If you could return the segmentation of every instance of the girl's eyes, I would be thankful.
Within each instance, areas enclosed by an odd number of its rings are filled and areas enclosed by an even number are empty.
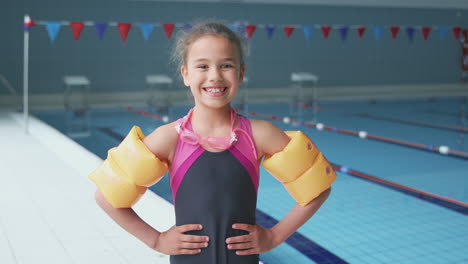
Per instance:
[[[222,69],[226,69],[235,67],[231,64],[223,64],[219,66]],[[200,65],[198,66],[197,67],[197,68],[202,69],[206,69],[210,68],[206,65]]]

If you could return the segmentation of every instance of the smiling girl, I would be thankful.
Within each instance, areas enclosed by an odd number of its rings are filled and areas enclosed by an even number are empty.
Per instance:
[[[118,224],[153,249],[171,256],[171,264],[207,263],[220,264],[232,263],[241,264],[256,264],[259,260],[259,254],[269,251],[283,242],[311,217],[317,211],[327,198],[330,192],[330,182],[326,184],[311,198],[303,202],[300,197],[308,194],[309,190],[289,186],[289,180],[281,180],[298,202],[284,218],[269,230],[257,224],[255,217],[259,179],[259,167],[262,159],[283,155],[297,163],[296,155],[287,154],[287,147],[297,140],[284,132],[270,122],[250,119],[238,114],[232,109],[231,104],[242,83],[245,71],[244,54],[241,39],[224,24],[216,22],[203,22],[194,26],[190,32],[184,32],[180,34],[176,44],[175,55],[178,59],[180,71],[184,84],[190,88],[195,104],[186,116],[174,122],[159,127],[142,141],[149,151],[168,165],[176,216],[176,225],[164,232],[156,230],[146,223],[130,208],[114,208],[98,188],[96,195],[97,202]],[[304,151],[315,151],[310,142],[305,144]],[[329,166],[326,173],[334,179]],[[309,158],[305,158],[304,163],[309,163]],[[299,197],[293,192],[300,192]],[[277,169],[269,168],[270,172]]]

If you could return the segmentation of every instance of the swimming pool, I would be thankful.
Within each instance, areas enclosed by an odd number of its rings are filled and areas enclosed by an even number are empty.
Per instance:
[[[438,99],[434,100],[381,101],[377,102],[322,102],[318,114],[318,121],[331,129],[318,130],[314,127],[306,126],[306,122],[311,119],[312,110],[305,108],[302,116],[290,115],[288,104],[274,103],[249,105],[248,117],[268,119],[284,130],[302,130],[311,137],[330,162],[336,165],[338,174],[331,196],[314,217],[303,226],[286,242],[270,252],[261,255],[261,259],[267,263],[467,263],[468,257],[465,252],[468,247],[467,203],[468,199],[468,157],[461,155],[443,155],[434,150],[434,146],[444,145],[463,154],[468,150],[468,143],[463,139],[468,132],[463,129],[467,120],[467,113],[460,113],[459,99]],[[106,157],[108,149],[117,145],[133,125],[139,125],[146,135],[164,123],[147,112],[145,108],[132,108],[123,107],[108,109],[90,109],[91,123],[91,136],[73,139],[102,158]],[[260,224],[270,227],[283,218],[295,203],[280,183],[261,168],[257,218]],[[39,118],[65,133],[66,129],[64,111],[44,110],[33,113]],[[165,199],[171,200],[167,176],[150,189]],[[394,140],[393,142],[360,137],[338,132],[340,130],[365,131],[369,134]],[[187,112],[190,106],[173,107],[171,117],[181,117]],[[302,120],[301,123],[284,123],[282,117]],[[421,144],[428,147],[419,149],[414,144]],[[394,142],[404,142],[412,144],[399,144]]]

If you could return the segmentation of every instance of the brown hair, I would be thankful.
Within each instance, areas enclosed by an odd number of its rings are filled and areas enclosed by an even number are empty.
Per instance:
[[[198,39],[202,37],[207,35],[224,37],[230,41],[236,46],[238,51],[240,64],[244,64],[245,54],[245,45],[243,39],[224,24],[220,22],[213,20],[206,20],[195,23],[190,30],[179,30],[177,34],[174,50],[172,55],[172,59],[176,64],[179,69],[182,65],[186,65],[187,59],[188,48]]]

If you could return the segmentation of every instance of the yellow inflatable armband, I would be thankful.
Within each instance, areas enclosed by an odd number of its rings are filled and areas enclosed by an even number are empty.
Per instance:
[[[151,186],[161,179],[167,171],[168,167],[166,163],[158,159],[146,146],[142,141],[144,134],[138,126],[134,126],[126,137],[118,147],[109,150],[107,159],[102,163],[100,167],[87,177],[94,182],[103,194],[107,201],[115,208],[129,208],[133,206],[145,192],[148,186]]]
[[[336,174],[332,167],[315,145],[302,131],[286,131],[291,140],[283,150],[271,156],[266,156],[262,164],[265,169],[277,179],[281,182],[291,195],[301,206],[305,206],[324,191],[329,188],[336,178]]]

